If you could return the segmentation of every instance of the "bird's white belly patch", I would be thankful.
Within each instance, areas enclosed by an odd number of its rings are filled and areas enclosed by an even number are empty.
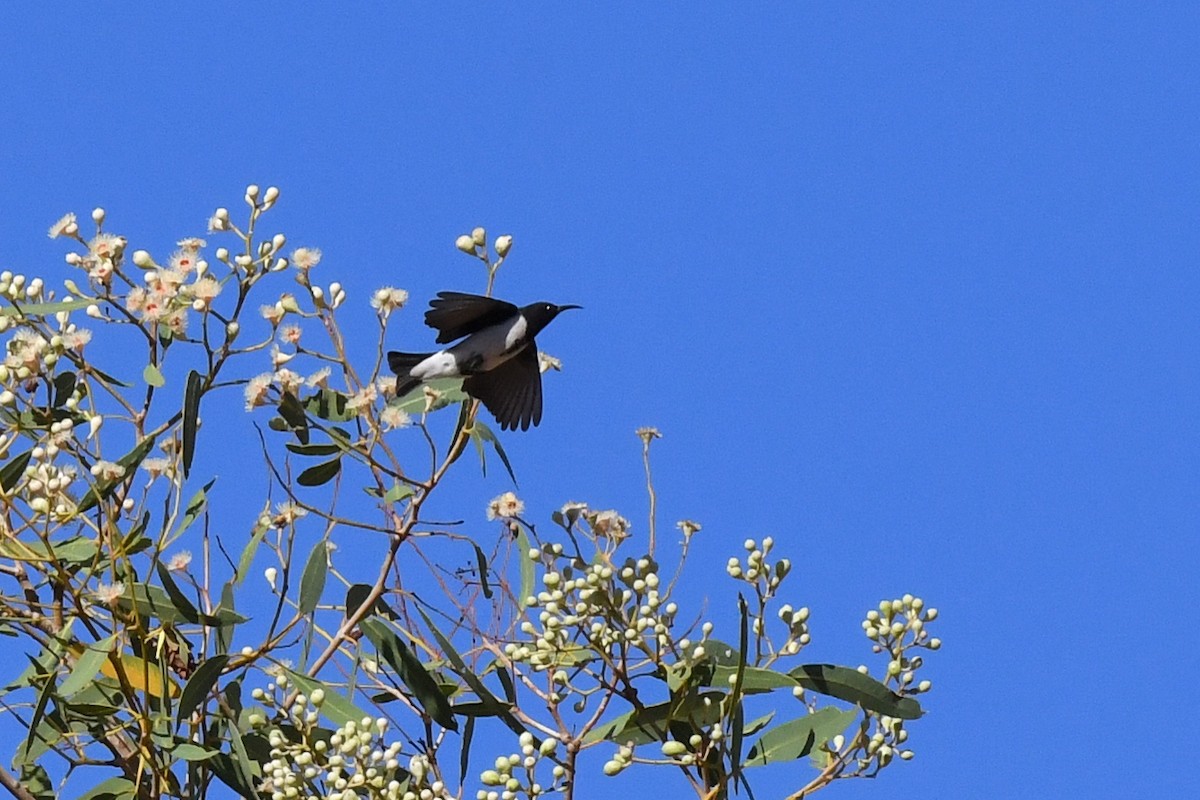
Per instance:
[[[426,358],[415,366],[411,371],[412,377],[425,381],[436,378],[457,376],[459,372],[457,363],[453,355],[446,351],[439,351]]]

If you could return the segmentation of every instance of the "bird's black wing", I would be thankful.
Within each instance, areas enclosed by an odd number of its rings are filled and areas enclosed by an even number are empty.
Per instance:
[[[482,402],[498,421],[502,430],[516,429],[527,430],[531,425],[538,426],[542,417],[542,394],[541,379],[536,344],[531,343],[510,359],[494,369],[467,377],[463,385],[464,391]]]
[[[512,318],[520,312],[514,304],[492,298],[462,293],[445,291],[438,293],[437,299],[431,301],[430,308],[425,315],[425,324],[439,331],[436,341],[440,344],[450,342]]]

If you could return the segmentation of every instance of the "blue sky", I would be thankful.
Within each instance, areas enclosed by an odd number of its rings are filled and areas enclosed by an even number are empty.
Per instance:
[[[0,268],[49,275],[60,269],[62,248],[43,233],[62,213],[106,206],[111,227],[159,253],[202,228],[213,207],[236,204],[246,183],[280,186],[284,196],[271,221],[295,243],[322,247],[324,280],[340,279],[355,303],[386,282],[407,288],[415,305],[396,326],[394,347],[417,350],[431,339],[418,308],[439,289],[480,290],[481,276],[451,243],[476,224],[517,239],[498,293],[521,303],[543,298],[587,307],[555,323],[539,343],[567,366],[548,381],[546,419],[537,430],[504,438],[535,519],[573,498],[619,508],[638,523],[645,514],[636,426],[660,427],[655,466],[664,524],[686,516],[703,522],[692,579],[723,581],[720,566],[746,536],[771,535],[798,566],[794,597],[814,609],[814,659],[856,664],[871,658],[857,623],[879,599],[913,591],[941,609],[942,652],[929,660],[928,716],[911,728],[917,760],[827,791],[830,797],[1192,796],[1197,787],[1181,695],[1200,659],[1189,625],[1197,599],[1200,461],[1197,368],[1200,13],[1194,4],[931,4],[900,10],[869,4],[617,4],[593,8],[445,4],[433,11],[364,4],[331,10],[214,2],[184,15],[159,7],[6,11],[0,39]],[[459,507],[476,508],[508,486],[497,475],[460,485]],[[729,591],[713,594],[713,615],[733,625]],[[594,796],[614,796],[635,786],[623,779],[599,784]]]

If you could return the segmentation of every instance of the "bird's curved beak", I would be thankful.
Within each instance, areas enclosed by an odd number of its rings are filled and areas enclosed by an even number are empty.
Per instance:
[[[583,307],[579,305],[569,304],[565,305],[557,306],[557,313],[561,313],[563,311],[571,309],[582,309]]]

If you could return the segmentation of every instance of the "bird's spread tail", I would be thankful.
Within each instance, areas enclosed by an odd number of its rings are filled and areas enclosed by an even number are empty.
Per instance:
[[[407,353],[391,351],[387,355],[389,368],[397,374],[396,397],[401,398],[421,384],[420,379],[411,377],[410,372],[417,364],[429,357],[432,353]]]

